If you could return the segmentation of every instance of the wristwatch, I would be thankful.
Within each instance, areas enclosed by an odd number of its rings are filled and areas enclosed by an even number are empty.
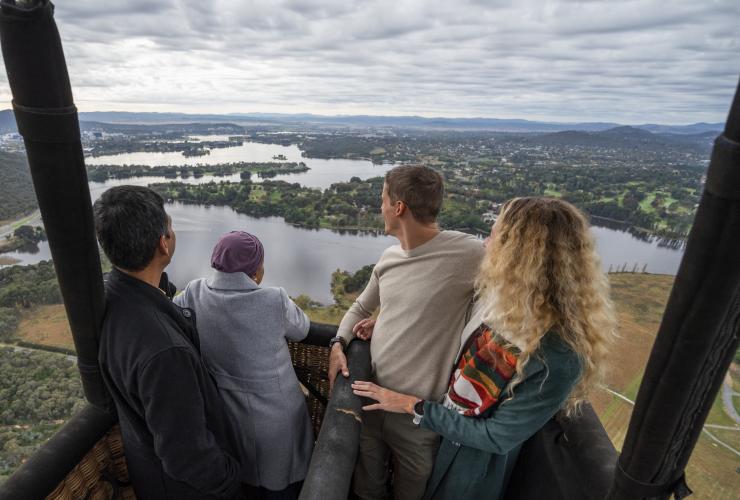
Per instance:
[[[329,342],[329,348],[331,349],[335,343],[340,343],[342,346],[342,350],[345,351],[347,346],[347,342],[346,341],[343,337],[339,336],[334,336]]]
[[[413,419],[413,424],[419,426],[424,416],[424,400],[420,400],[414,404],[413,409],[414,418]]]

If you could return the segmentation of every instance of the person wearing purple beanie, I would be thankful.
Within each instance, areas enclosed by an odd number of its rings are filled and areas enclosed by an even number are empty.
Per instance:
[[[314,438],[309,412],[291,361],[287,340],[299,341],[306,337],[310,323],[308,318],[281,287],[259,287],[264,275],[264,248],[257,236],[241,231],[233,231],[222,236],[215,245],[211,258],[212,273],[210,277],[192,281],[174,300],[177,305],[193,310],[200,336],[202,354],[214,377],[239,436],[238,448],[245,494],[250,498],[281,499],[297,498],[307,470],[313,448]]]

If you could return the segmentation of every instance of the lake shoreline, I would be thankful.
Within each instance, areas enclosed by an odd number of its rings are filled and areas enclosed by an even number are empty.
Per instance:
[[[168,203],[165,210],[172,216],[178,239],[178,250],[168,270],[179,286],[210,274],[210,253],[219,236],[232,230],[244,230],[259,236],[265,248],[266,275],[264,286],[283,286],[291,296],[306,295],[323,304],[331,304],[333,300],[329,284],[330,275],[338,269],[354,272],[366,265],[375,263],[387,248],[398,244],[398,240],[383,234],[376,197],[356,196],[363,188],[356,186],[353,194],[367,211],[361,216],[341,218],[343,211],[326,211],[327,217],[313,217],[306,219],[273,215],[250,216],[223,205]],[[334,184],[351,184],[352,178],[365,179],[381,177],[394,165],[375,165],[370,162],[344,159],[328,160],[305,158],[297,147],[245,144],[241,147],[214,150],[206,161],[210,163],[249,162],[272,162],[274,156],[281,154],[290,161],[304,161],[311,170],[305,173],[280,176],[274,180],[322,191]],[[593,233],[605,272],[609,269],[646,269],[648,273],[676,274],[682,256],[681,249],[658,246],[658,238],[638,237],[622,225],[593,218]],[[98,157],[95,161],[105,164],[181,165],[191,163],[168,153],[123,155],[113,158]],[[153,183],[171,183],[176,179],[144,176],[88,184],[93,202],[108,188],[123,185],[146,186]],[[17,260],[20,265],[31,264],[52,258],[48,242],[42,242],[36,254],[14,252],[4,256]],[[201,184],[224,181],[241,183],[240,174],[225,178],[206,175],[200,178],[180,179],[185,184]],[[469,209],[459,202],[451,212],[455,218]],[[270,187],[257,188],[264,183],[253,180],[254,190],[277,190]],[[251,203],[261,201],[265,195],[256,191]],[[467,232],[487,232],[491,225],[487,225]],[[215,197],[224,195],[218,188],[211,188]],[[285,189],[286,196],[304,189]],[[303,206],[288,199],[298,212]],[[203,158],[192,158],[192,163],[200,162]],[[314,202],[312,195],[305,193],[309,201]]]

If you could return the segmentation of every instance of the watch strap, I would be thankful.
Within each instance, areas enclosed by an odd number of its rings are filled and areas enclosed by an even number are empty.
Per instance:
[[[340,343],[342,346],[342,351],[346,350],[347,346],[347,342],[346,341],[343,337],[339,336],[334,336],[329,342],[329,348],[331,349],[335,343]]]
[[[420,425],[422,420],[424,416],[424,400],[420,400],[414,404],[413,409],[413,423],[418,426]]]

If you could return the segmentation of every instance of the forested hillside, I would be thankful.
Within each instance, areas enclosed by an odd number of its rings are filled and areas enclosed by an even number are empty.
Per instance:
[[[0,201],[0,221],[10,219],[31,211],[37,207],[36,200],[30,173],[25,155],[0,151]]]

